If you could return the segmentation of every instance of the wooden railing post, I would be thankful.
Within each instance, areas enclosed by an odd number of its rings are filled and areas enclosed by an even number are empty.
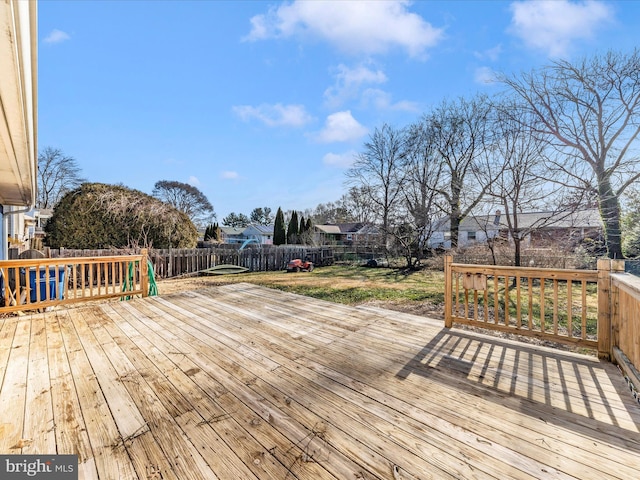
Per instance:
[[[144,248],[141,251],[141,255],[142,257],[140,263],[140,273],[142,296],[144,297],[148,296],[149,292],[148,266],[148,249]]]
[[[611,357],[611,332],[612,320],[611,295],[611,263],[610,259],[600,259],[597,261],[598,279],[597,293],[598,299],[598,323],[597,327],[598,343],[598,357],[609,361]]]
[[[445,315],[445,327],[450,329],[453,325],[452,308],[452,270],[451,266],[453,262],[453,255],[445,255],[444,260],[444,273],[445,277],[444,282],[444,288],[445,290],[444,295],[445,307],[444,311]]]
[[[621,315],[620,300],[620,290],[616,282],[612,281],[610,285],[611,319],[611,342],[612,354],[615,348],[620,346],[620,333],[625,315]],[[625,269],[625,264],[624,260],[611,260],[611,274],[616,273],[624,273]]]

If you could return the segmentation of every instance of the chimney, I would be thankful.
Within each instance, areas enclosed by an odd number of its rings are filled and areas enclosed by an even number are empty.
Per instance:
[[[498,226],[500,223],[501,211],[498,209],[497,211],[496,209],[494,221],[494,225]]]

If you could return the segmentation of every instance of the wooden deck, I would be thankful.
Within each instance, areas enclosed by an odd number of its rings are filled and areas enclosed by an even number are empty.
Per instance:
[[[353,308],[243,284],[123,302],[112,302],[0,320],[0,453],[78,453],[82,479],[339,479],[411,479],[534,478],[625,479],[640,478],[640,410],[616,366],[588,357],[452,329],[445,330],[441,321],[373,308]]]

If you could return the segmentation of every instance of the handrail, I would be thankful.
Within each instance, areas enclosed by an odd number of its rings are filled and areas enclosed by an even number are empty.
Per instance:
[[[131,255],[96,257],[74,257],[4,260],[0,261],[0,313],[4,313],[28,310],[39,310],[55,306],[95,300],[121,297],[146,296],[148,292],[147,251],[143,249],[140,255]],[[126,281],[127,285],[126,293],[122,290]]]
[[[627,375],[635,377],[633,384],[640,389],[640,376],[638,372],[640,368],[640,343],[638,339],[640,335],[640,278],[621,272],[611,274],[611,292],[612,302],[616,306],[612,310],[612,334],[611,343],[615,353],[620,353],[622,358],[615,358]],[[630,369],[625,368],[625,362],[634,366]]]
[[[575,344],[600,350],[602,355],[609,355],[609,350],[604,334],[601,346],[598,341],[600,335],[598,319],[598,284],[602,282],[598,270],[585,270],[460,264],[452,262],[452,257],[446,256],[445,261],[445,326],[449,328],[455,323],[466,324],[488,329],[547,339],[558,342]]]

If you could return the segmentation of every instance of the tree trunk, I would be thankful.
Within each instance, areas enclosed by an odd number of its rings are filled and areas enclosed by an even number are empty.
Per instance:
[[[514,264],[517,268],[521,266],[521,243],[520,232],[516,231],[515,231],[513,236],[514,244]]]
[[[605,178],[599,180],[598,189],[598,196],[599,208],[604,227],[604,234],[605,242],[609,258],[614,259],[620,259],[624,258],[622,251],[620,218],[621,214],[619,200],[614,192],[609,178]]]
[[[451,215],[450,222],[450,232],[451,248],[455,250],[458,246],[460,219],[458,215],[454,214],[455,215]]]

